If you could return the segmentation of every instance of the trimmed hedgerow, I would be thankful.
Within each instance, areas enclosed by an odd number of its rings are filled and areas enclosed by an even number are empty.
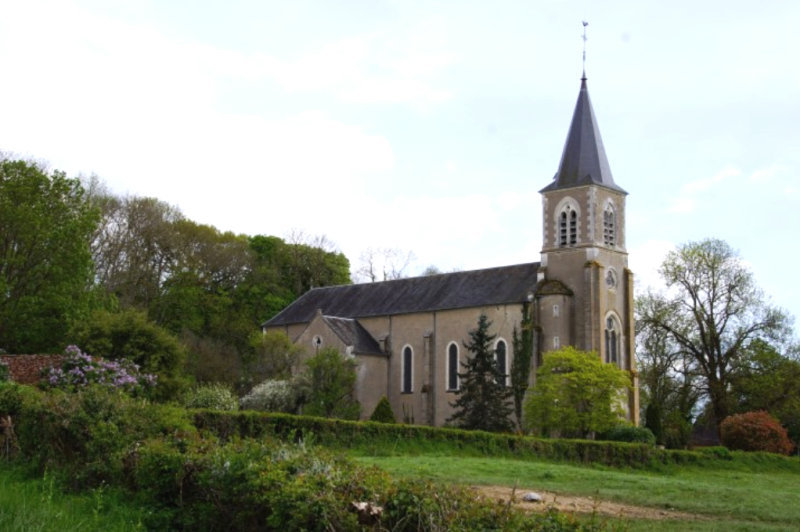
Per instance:
[[[720,438],[723,445],[732,450],[751,451],[760,451],[786,455],[792,452],[794,445],[789,438],[786,429],[782,427],[778,421],[768,413],[764,411],[756,411],[730,416],[720,424]]]
[[[646,468],[659,464],[697,463],[707,458],[697,452],[683,451],[666,451],[649,445],[619,442],[536,438],[511,434],[501,434],[445,428],[348,421],[281,414],[248,412],[228,413],[197,410],[194,414],[194,422],[199,429],[209,430],[225,441],[236,437],[257,438],[272,436],[282,439],[312,437],[323,446],[343,449],[361,448],[372,454],[434,448],[445,451],[455,448],[467,453],[494,456],[543,459],[582,463],[596,463],[614,467]]]
[[[645,427],[638,427],[630,425],[621,425],[611,429],[605,433],[603,439],[608,441],[612,441],[634,443],[639,443],[649,445],[656,445],[656,437],[650,429]]]

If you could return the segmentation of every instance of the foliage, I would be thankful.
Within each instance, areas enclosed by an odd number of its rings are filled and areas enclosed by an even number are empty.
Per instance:
[[[298,406],[298,391],[296,386],[291,382],[284,380],[267,380],[256,386],[246,395],[240,399],[240,405],[243,410],[254,410],[268,412],[273,412],[296,413]]]
[[[774,417],[763,411],[757,411],[729,416],[720,425],[720,435],[723,445],[733,450],[752,451],[762,451],[780,454],[790,454],[794,447],[785,430]]]
[[[356,375],[356,363],[354,359],[341,354],[335,348],[327,347],[321,349],[318,354],[306,361],[306,369],[303,375],[306,386],[303,413],[313,416],[328,417],[334,417],[344,419],[358,419],[360,412],[360,406],[355,399]]]
[[[147,319],[144,313],[132,310],[127,310],[116,313],[97,311],[90,320],[76,325],[71,333],[77,344],[81,344],[88,355],[114,360],[127,359],[140,366],[141,370],[158,375],[158,385],[154,397],[161,400],[175,399],[179,397],[186,385],[182,372],[186,358],[185,350],[174,336]]]
[[[370,421],[382,423],[396,423],[395,417],[389,401],[386,396],[382,396],[369,419]]]
[[[528,389],[533,357],[533,326],[530,314],[530,303],[522,303],[522,319],[519,332],[515,326],[513,332],[513,358],[511,368],[511,385],[514,402],[514,412],[516,416],[518,426],[523,427],[523,402]]]
[[[75,345],[70,345],[65,350],[66,357],[63,361],[60,368],[51,367],[44,370],[41,385],[46,388],[57,388],[68,391],[75,391],[90,386],[97,385],[117,389],[132,395],[146,395],[156,386],[157,380],[156,376],[151,374],[143,374],[139,372],[139,366],[124,358],[114,361],[108,361],[98,357],[91,357],[84,353]]]
[[[0,383],[9,381],[10,379],[9,368],[7,364],[1,360],[0,361]]]
[[[539,434],[550,435],[589,437],[596,432],[605,432],[620,422],[624,416],[622,405],[631,385],[629,374],[614,365],[603,363],[596,353],[580,351],[568,345],[559,350],[545,353],[543,362],[537,373],[537,382],[525,405],[525,417],[527,425]]]
[[[543,460],[662,471],[664,465],[681,464],[695,464],[713,466],[717,457],[692,451],[665,450],[651,445],[606,441],[537,438],[523,435],[399,424],[389,424],[351,421],[248,411],[231,412],[199,411],[194,413],[194,423],[199,430],[213,433],[223,441],[251,438],[262,439],[274,437],[284,440],[298,440],[310,438],[325,447],[381,456],[403,453],[414,455],[425,453],[448,455],[486,456],[494,459],[511,458],[526,460]],[[766,455],[777,470],[800,472],[800,461],[774,455]],[[765,460],[761,456],[755,464],[745,463],[740,455],[735,460],[744,462],[746,467],[765,467]]]
[[[60,469],[70,476],[75,487],[97,486],[103,483],[121,482],[129,462],[131,450],[148,438],[167,436],[176,440],[197,438],[197,430],[192,426],[185,410],[135,399],[116,389],[99,386],[91,386],[74,393],[68,393],[58,390],[20,395],[21,404],[15,425],[20,450],[23,456],[37,465],[40,471],[47,469]]]
[[[800,445],[800,361],[788,347],[786,355],[780,353],[776,347],[764,341],[756,340],[749,345],[735,375],[732,379],[731,395],[733,395],[736,413],[760,410],[766,411],[778,419],[796,445]]]
[[[458,374],[462,386],[455,392],[457,399],[452,405],[455,411],[447,421],[465,429],[498,432],[511,431],[513,427],[509,418],[513,408],[510,402],[513,390],[504,384],[507,376],[500,373],[494,355],[492,344],[496,336],[489,334],[490,323],[485,315],[481,314],[476,328],[468,332],[470,341],[463,344],[470,354],[462,364],[466,372]]]
[[[791,320],[783,311],[770,305],[741,257],[726,242],[716,239],[708,239],[698,242],[689,242],[668,253],[659,271],[668,288],[668,293],[648,293],[648,305],[641,306],[638,319],[643,326],[662,332],[686,357],[689,366],[685,370],[698,376],[703,394],[708,398],[717,423],[725,419],[732,410],[731,379],[749,344],[757,339],[784,341],[790,333]]]
[[[251,351],[244,357],[243,364],[244,373],[252,384],[268,380],[285,380],[291,377],[299,365],[300,357],[304,351],[302,347],[293,343],[285,333],[277,331],[271,331],[266,333],[256,332],[252,334],[250,342]]]
[[[664,445],[663,426],[661,415],[661,408],[657,403],[652,402],[647,405],[645,412],[645,427],[650,430],[654,437],[657,444]]]
[[[204,408],[217,410],[230,411],[238,410],[239,404],[239,400],[228,385],[221,383],[204,383],[196,386],[186,394],[184,401],[185,408]]]
[[[699,384],[700,379],[695,369],[694,360],[672,337],[668,332],[654,325],[654,320],[644,321],[643,316],[653,316],[666,317],[671,310],[663,307],[658,297],[649,292],[637,297],[635,305],[637,360],[642,403],[646,406],[645,414],[646,426],[654,432],[658,443],[673,448],[683,448],[689,443],[691,435],[691,422],[702,394]]]
[[[603,439],[610,441],[615,441],[633,443],[640,443],[650,445],[656,445],[656,439],[653,433],[650,429],[643,427],[638,427],[630,425],[619,425],[612,428],[605,433]]]
[[[0,344],[6,351],[16,353],[34,353],[52,351],[61,347],[70,323],[85,316],[92,302],[88,287],[93,276],[89,240],[98,223],[98,213],[88,202],[80,182],[59,171],[48,172],[42,164],[30,161],[7,159],[0,154],[0,234],[4,235],[0,243],[0,321]]]

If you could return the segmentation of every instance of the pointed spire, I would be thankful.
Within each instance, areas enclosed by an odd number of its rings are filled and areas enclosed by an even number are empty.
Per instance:
[[[552,183],[544,188],[541,192],[593,184],[612,189],[627,194],[626,192],[615,184],[611,172],[587,88],[587,79],[584,72],[581,82],[581,86],[570,128],[566,141],[559,168]]]

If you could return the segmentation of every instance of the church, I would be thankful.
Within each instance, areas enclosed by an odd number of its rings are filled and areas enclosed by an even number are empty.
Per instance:
[[[553,180],[542,189],[543,245],[538,262],[363,284],[313,288],[262,326],[264,331],[282,331],[310,354],[324,346],[332,346],[357,360],[357,397],[362,409],[362,418],[368,418],[382,396],[388,397],[396,417],[413,417],[415,423],[442,427],[452,414],[462,363],[469,354],[463,346],[482,313],[492,322],[490,333],[495,335],[495,355],[500,372],[509,373],[513,356],[512,337],[515,326],[519,330],[525,308],[529,309],[533,327],[533,353],[529,385],[535,385],[535,374],[545,352],[569,345],[596,354],[605,362],[630,372],[634,386],[626,406],[629,421],[639,425],[638,381],[634,356],[633,275],[627,265],[625,207],[627,192],[615,183],[605,152],[584,75],[560,163]]]

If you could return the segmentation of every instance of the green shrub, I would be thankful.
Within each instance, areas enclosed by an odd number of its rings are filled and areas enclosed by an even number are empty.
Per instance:
[[[23,400],[16,425],[16,432],[22,454],[32,459],[40,468],[60,468],[69,473],[77,486],[119,481],[129,453],[141,441],[161,435],[169,435],[177,439],[195,438],[197,433],[184,410],[164,405],[155,405],[131,398],[118,390],[97,386],[93,386],[74,393],[54,390]]]
[[[774,417],[763,410],[730,416],[723,421],[720,426],[720,436],[722,444],[731,450],[754,451],[761,451],[787,455],[792,452],[794,445],[789,438],[787,432]]]
[[[239,400],[228,385],[220,383],[205,383],[197,386],[187,393],[184,400],[184,406],[189,409],[204,408],[217,410],[230,411],[238,410],[239,406]]]
[[[126,310],[118,313],[99,311],[92,315],[91,319],[77,323],[70,332],[75,344],[81,345],[90,356],[114,360],[127,359],[138,365],[144,372],[156,374],[158,378],[158,385],[155,398],[164,401],[179,398],[188,384],[182,373],[187,355],[185,349],[173,335],[148,319],[144,313],[133,310]]]
[[[294,385],[288,381],[280,380],[268,380],[253,388],[251,391],[240,400],[240,405],[243,410],[254,410],[268,412],[283,412],[287,413],[292,412],[296,409],[297,399],[297,391]]]
[[[396,423],[395,417],[388,399],[385,395],[381,398],[369,419],[374,422],[387,423]]]
[[[609,441],[613,441],[633,443],[640,443],[650,445],[655,445],[656,439],[653,433],[649,428],[626,425],[621,425],[611,429],[605,434],[603,439]]]
[[[4,362],[0,360],[0,383],[6,382],[10,380],[9,370],[8,365]]]

